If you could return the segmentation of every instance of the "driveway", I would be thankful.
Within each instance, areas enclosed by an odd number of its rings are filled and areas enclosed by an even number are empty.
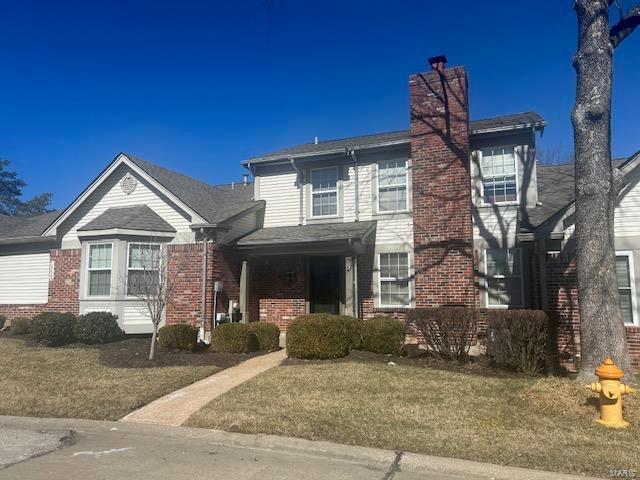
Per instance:
[[[58,449],[48,454],[44,451],[36,451],[33,458],[0,470],[0,478],[7,480],[72,480],[76,479],[107,480],[121,479],[154,480],[167,477],[175,480],[214,479],[316,479],[445,480],[506,479],[557,480],[585,478],[560,475],[545,472],[403,453],[281,437],[248,435],[201,429],[100,421],[11,417],[0,417],[0,439],[8,432],[19,430],[37,444],[44,442],[50,450],[51,441],[57,441]],[[24,439],[22,448],[28,448],[29,441]],[[46,441],[37,435],[47,435]]]

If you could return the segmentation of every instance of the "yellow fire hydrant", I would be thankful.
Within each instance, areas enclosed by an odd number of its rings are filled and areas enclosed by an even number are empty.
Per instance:
[[[585,386],[593,392],[599,393],[600,411],[600,418],[598,422],[607,427],[614,428],[624,428],[630,424],[624,420],[622,414],[622,396],[636,391],[629,386],[621,383],[620,380],[624,374],[622,370],[618,367],[610,357],[607,357],[600,366],[596,368],[595,373],[598,377],[600,381]]]

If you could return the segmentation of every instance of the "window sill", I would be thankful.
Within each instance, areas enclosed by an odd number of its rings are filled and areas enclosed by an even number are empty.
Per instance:
[[[519,206],[520,202],[518,201],[502,202],[492,202],[488,203],[483,200],[481,200],[481,204],[478,206],[488,208],[496,206],[500,207],[511,206]]]

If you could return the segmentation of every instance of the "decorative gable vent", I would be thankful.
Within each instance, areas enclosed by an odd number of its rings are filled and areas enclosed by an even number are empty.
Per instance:
[[[132,193],[135,189],[137,185],[137,181],[136,178],[129,173],[127,173],[121,181],[120,184],[122,189],[124,193],[128,195]]]

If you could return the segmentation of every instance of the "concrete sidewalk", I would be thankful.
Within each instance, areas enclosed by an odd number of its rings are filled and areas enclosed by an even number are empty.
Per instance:
[[[0,470],[2,480],[117,480],[121,479],[154,480],[165,478],[176,480],[219,479],[242,480],[297,480],[301,478],[318,480],[586,480],[591,477],[576,476],[454,459],[337,444],[333,443],[267,435],[252,435],[193,428],[68,419],[46,419],[0,416],[0,437],[8,430],[31,430],[35,432],[57,432],[68,430],[73,431],[72,442],[68,442],[55,451]]]
[[[280,364],[286,357],[286,350],[282,350],[252,358],[233,367],[229,368],[158,399],[147,405],[123,417],[120,421],[127,422],[173,426],[180,426],[192,415],[214,399],[233,388],[263,372]]]

